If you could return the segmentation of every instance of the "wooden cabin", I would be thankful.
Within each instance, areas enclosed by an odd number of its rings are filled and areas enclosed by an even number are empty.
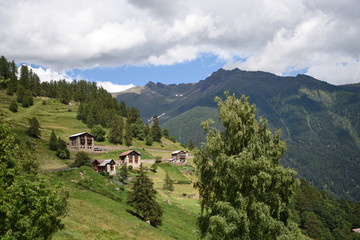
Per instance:
[[[90,151],[90,150],[92,151],[94,147],[94,137],[92,134],[85,132],[81,133],[80,133],[69,136],[70,143],[69,144],[69,149],[73,150]]]
[[[133,150],[129,150],[119,155],[119,159],[121,160],[121,165],[131,166],[136,167],[140,167],[141,155],[137,152]]]
[[[180,150],[172,152],[172,157],[171,161],[175,163],[179,162],[184,163],[186,163],[186,160],[187,152],[183,150]]]
[[[92,165],[93,165],[93,169],[97,172],[108,172],[110,176],[111,175],[115,175],[116,173],[116,169],[115,165],[116,165],[115,161],[113,159],[99,160],[94,159],[94,160],[91,161]]]

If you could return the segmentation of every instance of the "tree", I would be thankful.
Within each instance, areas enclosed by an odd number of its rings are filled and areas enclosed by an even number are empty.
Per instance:
[[[23,154],[24,148],[19,151],[19,147],[15,142],[15,138],[10,129],[6,124],[0,123],[0,194],[1,198],[0,201],[1,205],[0,212],[0,239],[50,239],[55,232],[63,228],[60,217],[66,213],[68,193],[63,191],[60,185],[47,182],[46,180],[37,175],[38,169],[27,168],[29,166],[22,166],[22,161],[26,160],[29,165],[28,158],[25,159],[17,154]],[[30,165],[36,168],[35,164]]]
[[[153,187],[153,183],[145,173],[141,163],[139,175],[135,178],[134,183],[132,187],[132,192],[128,196],[127,200],[127,204],[135,208],[137,213],[142,216],[144,221],[149,221],[152,226],[156,227],[162,224],[162,217],[163,211],[158,202],[157,204],[155,193],[156,195],[156,191]]]
[[[52,151],[56,151],[58,148],[57,142],[57,138],[55,134],[54,130],[52,130],[49,143],[49,146]]]
[[[95,125],[91,130],[91,134],[95,136],[94,137],[96,141],[101,142],[105,140],[105,136],[106,132],[102,127],[101,125]]]
[[[31,119],[29,119],[29,125],[30,125],[27,131],[27,134],[32,137],[39,138],[41,134],[39,129],[40,127],[38,120],[34,117]]]
[[[188,148],[190,151],[194,149],[196,147],[192,140],[193,139],[190,139],[188,144]]]
[[[196,152],[195,163],[197,167],[198,181],[195,185],[199,192],[201,201],[201,214],[197,221],[201,237],[208,239],[276,239],[281,235],[285,235],[290,239],[297,239],[298,229],[288,222],[289,213],[287,207],[294,190],[296,180],[294,171],[285,169],[279,165],[280,158],[284,153],[286,146],[284,142],[280,140],[280,131],[272,134],[268,128],[266,120],[262,119],[258,122],[255,118],[255,106],[248,103],[248,98],[244,96],[237,100],[235,95],[230,95],[226,92],[224,102],[218,97],[214,99],[218,104],[220,120],[223,124],[225,130],[222,132],[209,126],[210,121],[202,124],[207,133],[205,146]]]
[[[125,165],[120,168],[120,172],[119,175],[120,173],[121,182],[125,182],[123,181],[127,180],[128,176],[128,171],[126,166]]]
[[[154,141],[161,142],[161,139],[162,135],[161,128],[160,128],[157,115],[154,115],[153,118],[153,124],[151,128],[151,131],[153,138]]]
[[[88,153],[80,151],[81,152],[77,152],[75,158],[74,166],[76,167],[80,167],[84,165],[90,165],[90,158],[88,154]]]
[[[132,142],[132,137],[133,131],[132,126],[129,120],[127,120],[125,126],[125,143],[127,146],[131,146]]]
[[[16,101],[14,100],[12,100],[10,106],[9,105],[9,110],[13,112],[17,112],[18,110],[18,106]]]
[[[169,132],[167,128],[165,128],[162,133],[162,135],[166,138],[170,137],[169,136]]]
[[[108,138],[111,143],[118,144],[122,144],[123,138],[123,118],[118,116],[115,116],[112,121],[111,124],[109,131],[109,135]]]
[[[163,189],[165,190],[172,191],[174,190],[173,181],[169,176],[167,172],[164,180],[164,182]]]

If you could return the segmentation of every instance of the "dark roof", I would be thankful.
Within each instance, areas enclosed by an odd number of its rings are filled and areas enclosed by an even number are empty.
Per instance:
[[[142,155],[137,152],[133,150],[128,150],[130,151],[126,151],[119,155],[122,156],[126,156],[133,152],[137,153],[138,155]]]
[[[82,135],[87,134],[93,137],[95,137],[93,135],[87,132],[81,132],[83,133],[79,133],[69,136],[69,138],[77,137]]]

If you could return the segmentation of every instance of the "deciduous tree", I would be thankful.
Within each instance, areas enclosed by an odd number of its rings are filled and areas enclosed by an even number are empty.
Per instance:
[[[272,134],[267,126],[267,121],[261,118],[259,122],[255,119],[255,106],[249,104],[247,97],[243,96],[239,99],[225,92],[226,101],[222,101],[219,97],[215,99],[219,108],[219,116],[225,130],[222,132],[209,126],[210,122],[203,123],[203,127],[207,133],[205,146],[196,152],[195,162],[197,169],[198,181],[195,185],[199,191],[201,202],[201,214],[198,220],[200,236],[207,239],[276,239],[282,235],[289,239],[298,239],[297,227],[289,227],[287,206],[293,193],[295,185],[295,171],[284,169],[279,163],[280,158],[284,153],[286,146],[284,142],[280,140],[280,132]]]

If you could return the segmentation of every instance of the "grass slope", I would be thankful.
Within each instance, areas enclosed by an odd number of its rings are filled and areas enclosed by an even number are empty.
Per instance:
[[[200,210],[197,193],[192,184],[175,184],[175,190],[171,193],[162,191],[162,187],[166,172],[159,167],[157,173],[149,172],[149,177],[154,181],[154,185],[158,192],[158,200],[164,210],[163,225],[158,228],[153,227],[127,212],[134,209],[126,205],[126,197],[131,188],[131,182],[123,186],[95,172],[90,167],[84,167],[70,171],[50,172],[44,173],[52,183],[61,182],[70,193],[68,213],[63,219],[64,229],[56,233],[52,239],[196,239],[196,217]],[[49,150],[48,142],[53,129],[57,136],[67,141],[69,135],[80,132],[90,132],[86,125],[76,119],[77,104],[64,105],[55,99],[34,99],[34,105],[28,108],[18,107],[18,112],[14,113],[8,110],[11,101],[17,98],[13,96],[7,96],[4,91],[0,91],[0,112],[3,120],[10,124],[20,141],[25,141],[29,140],[34,144],[42,169],[49,169],[65,167],[73,160],[63,161],[56,157],[55,152]],[[90,156],[100,159],[111,158],[117,159],[119,154],[128,149],[134,149],[142,154],[143,159],[155,158],[153,156],[160,156],[164,159],[171,157],[171,151],[182,149],[180,145],[165,139],[160,143],[154,142],[153,146],[147,146],[141,141],[135,140],[132,147],[120,146],[114,151]],[[35,116],[40,123],[41,136],[38,140],[30,138],[25,134],[28,127],[28,120]],[[193,180],[191,174],[182,173],[174,166],[175,171],[169,171],[171,179],[179,178]],[[98,144],[96,141],[95,145],[111,145],[107,142]],[[129,175],[134,178],[135,171]],[[72,156],[76,155],[73,151]]]

